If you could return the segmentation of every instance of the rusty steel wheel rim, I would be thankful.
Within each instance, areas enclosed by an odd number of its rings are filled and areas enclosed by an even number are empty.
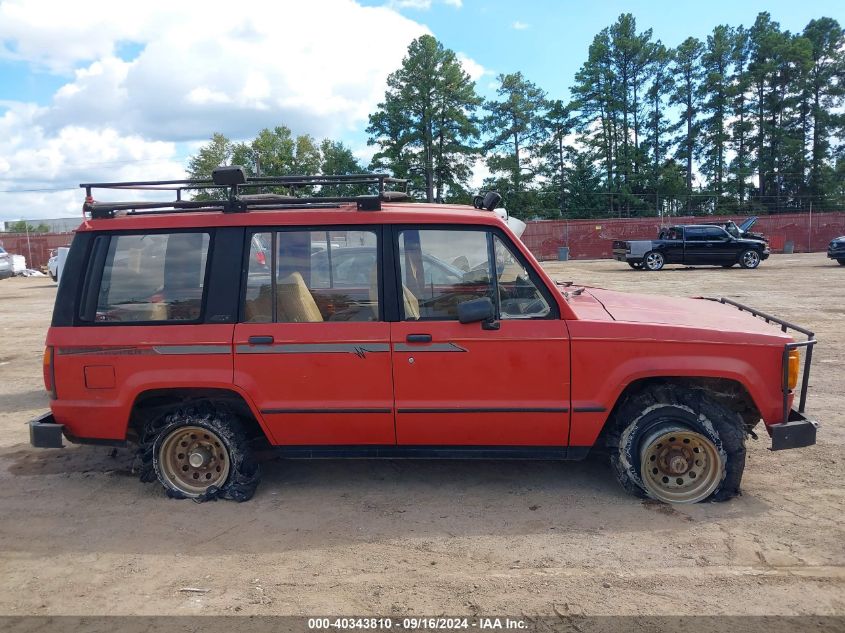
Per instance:
[[[702,434],[682,427],[663,428],[646,437],[641,446],[641,476],[649,494],[662,501],[669,503],[694,503],[709,497],[717,487],[724,475],[725,466],[719,450],[711,440]]]
[[[184,426],[171,431],[161,443],[158,458],[162,475],[172,487],[189,497],[196,497],[202,494],[211,486],[222,487],[228,478],[230,470],[230,456],[226,446],[219,436],[210,430],[196,426]]]

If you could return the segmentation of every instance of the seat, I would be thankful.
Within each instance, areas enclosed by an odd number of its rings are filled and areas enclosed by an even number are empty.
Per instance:
[[[408,287],[403,284],[403,299],[405,320],[418,320],[420,316],[419,302],[417,298]],[[378,319],[378,283],[377,266],[374,266],[371,272],[370,277],[369,296],[374,314]]]
[[[317,305],[302,276],[299,272],[294,272],[287,276],[277,281],[277,310],[278,322],[298,323],[303,322],[320,322],[325,321]]]

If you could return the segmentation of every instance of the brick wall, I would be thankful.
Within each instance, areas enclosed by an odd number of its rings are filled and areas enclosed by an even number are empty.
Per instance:
[[[569,246],[571,259],[595,259],[612,257],[612,240],[656,239],[661,223],[659,217],[638,219],[548,220],[528,222],[522,239],[539,260],[553,260],[558,258],[558,247]],[[751,230],[768,236],[773,251],[782,252],[787,242],[791,241],[795,252],[813,252],[826,250],[829,241],[834,237],[845,235],[845,212],[812,213],[812,220],[809,213],[761,216]],[[738,224],[745,220],[746,216],[719,216],[706,218],[698,217],[674,217],[669,220],[664,220],[663,225],[732,220]]]
[[[38,269],[47,264],[50,254],[50,250],[63,246],[69,246],[73,238],[73,233],[28,234],[6,233],[0,233],[0,245],[10,253],[25,256],[27,268]]]

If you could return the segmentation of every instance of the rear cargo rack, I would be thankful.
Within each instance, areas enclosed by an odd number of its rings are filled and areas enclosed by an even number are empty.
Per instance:
[[[382,201],[400,201],[408,198],[407,181],[379,173],[336,175],[304,175],[247,177],[242,167],[228,166],[215,169],[210,179],[196,179],[87,183],[79,184],[87,192],[82,212],[94,219],[113,218],[119,211],[127,214],[189,212],[216,210],[226,213],[265,209],[299,209],[332,207],[344,203],[355,203],[360,211],[380,210]],[[142,191],[172,191],[176,199],[168,201],[96,201],[93,194],[96,189]],[[362,195],[323,195],[324,191],[340,188],[365,187],[372,193]],[[204,192],[215,199],[183,199],[183,193]],[[298,189],[305,188],[312,195],[296,195]],[[314,188],[320,188],[320,195],[313,195]],[[266,189],[274,189],[278,192],[265,193]]]
[[[805,409],[813,349],[817,342],[814,332],[779,318],[724,297],[701,297],[701,298],[733,306],[741,311],[748,312],[752,315],[763,319],[768,323],[774,323],[780,326],[781,331],[786,333],[790,329],[807,336],[806,340],[789,343],[785,344],[782,357],[783,422],[786,423],[789,419],[789,413],[788,398],[790,394],[788,372],[788,357],[791,350],[803,347],[807,348],[803,363],[798,412],[803,414]]]

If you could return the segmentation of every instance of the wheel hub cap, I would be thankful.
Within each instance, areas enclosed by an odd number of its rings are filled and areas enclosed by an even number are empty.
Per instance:
[[[641,464],[641,476],[647,491],[653,497],[669,503],[693,503],[705,499],[716,489],[724,474],[724,464],[720,452],[709,438],[698,432],[678,426],[662,426],[643,439],[640,452]]]
[[[158,453],[158,458],[161,475],[173,487],[188,497],[196,497],[202,494],[211,486],[223,486],[228,478],[231,466],[228,450],[219,436],[210,430],[196,426],[185,426],[173,430],[162,440]]]

